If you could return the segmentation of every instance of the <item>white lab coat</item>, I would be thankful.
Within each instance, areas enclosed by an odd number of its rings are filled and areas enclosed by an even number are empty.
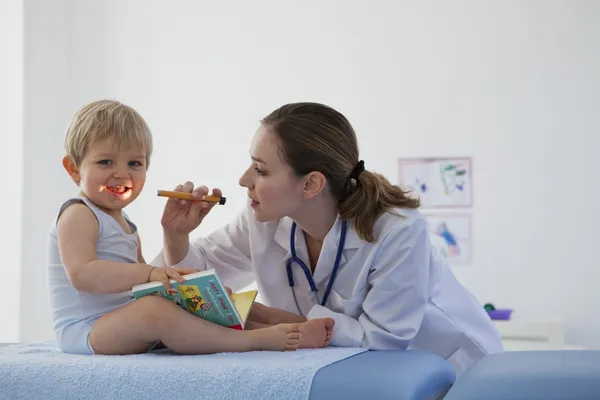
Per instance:
[[[285,266],[290,254],[290,237],[292,221],[288,218],[266,223],[257,222],[249,206],[231,223],[204,238],[193,240],[187,255],[176,266],[200,269],[215,268],[225,284],[235,291],[245,287],[255,281],[263,302],[267,305],[305,315],[308,319],[330,317],[336,321],[331,342],[333,346],[363,347],[374,350],[419,349],[432,352],[449,361],[458,375],[476,361],[491,353],[502,351],[501,338],[481,304],[459,283],[445,263],[440,260],[431,245],[426,221],[417,209],[396,209],[403,217],[385,212],[377,221],[374,232],[377,242],[371,243],[361,240],[349,224],[340,267],[326,306],[320,305],[321,296],[325,291],[335,261],[341,228],[341,219],[337,219],[330,232],[326,235],[313,277],[318,290],[318,300],[311,292],[303,271],[296,263],[293,267],[296,294],[300,309],[298,310],[288,283]],[[295,241],[297,256],[309,265],[307,249],[301,229],[297,228]],[[165,265],[160,254],[154,263]]]

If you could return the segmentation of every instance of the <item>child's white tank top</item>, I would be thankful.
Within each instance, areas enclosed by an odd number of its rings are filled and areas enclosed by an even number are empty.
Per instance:
[[[96,243],[97,259],[108,260],[125,263],[138,263],[138,253],[137,227],[130,221],[125,213],[123,214],[131,229],[132,233],[127,233],[115,219],[100,209],[86,198],[78,197],[67,200],[62,206],[50,229],[47,250],[47,274],[54,328],[59,345],[69,347],[69,343],[62,343],[65,336],[71,338],[67,331],[81,324],[92,325],[94,321],[104,314],[133,301],[130,291],[112,294],[96,294],[78,291],[71,284],[68,278],[60,256],[57,237],[57,219],[68,205],[78,202],[83,203],[95,214],[99,224],[98,239]]]

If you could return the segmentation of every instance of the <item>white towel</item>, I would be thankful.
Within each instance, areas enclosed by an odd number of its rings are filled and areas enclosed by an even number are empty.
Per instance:
[[[300,350],[293,352],[272,352],[224,353],[196,356],[177,355],[165,350],[148,354],[123,356],[77,355],[65,354],[52,343],[36,343],[0,347],[0,399],[18,400],[23,399],[63,400],[76,399],[125,399],[129,400],[156,399],[278,399],[308,399],[312,380],[316,372],[323,367],[365,351],[361,348],[335,348]]]

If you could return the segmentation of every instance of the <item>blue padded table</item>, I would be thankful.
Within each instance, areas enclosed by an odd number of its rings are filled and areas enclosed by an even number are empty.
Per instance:
[[[600,399],[600,351],[594,350],[545,350],[543,351],[528,351],[508,352],[490,355],[472,366],[459,377],[444,399],[449,400],[469,400],[473,399],[500,400],[573,400]]]
[[[446,393],[456,379],[456,375],[448,362],[433,354],[415,350],[408,351],[371,351],[358,354],[346,359],[322,368],[314,376],[310,393],[310,400],[353,399],[378,399],[412,400],[439,399]]]
[[[184,398],[203,398],[302,400],[370,398],[381,399],[438,399],[446,393],[457,377],[449,364],[434,354],[418,351],[366,351],[360,348],[335,348],[304,350],[293,352],[267,352],[223,353],[201,356],[175,355],[167,349],[145,354],[122,356],[87,356],[62,353],[53,341],[37,343],[22,343],[0,348],[0,399],[23,400],[38,399],[53,400],[98,399],[142,399],[154,400],[158,397],[173,396]]]

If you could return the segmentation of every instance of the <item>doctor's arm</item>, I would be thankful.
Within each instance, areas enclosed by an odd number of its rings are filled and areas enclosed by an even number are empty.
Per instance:
[[[315,305],[308,314],[308,319],[330,317],[336,321],[331,342],[332,346],[349,347],[363,347],[374,350],[406,349],[418,331],[423,319],[428,298],[429,275],[431,246],[425,221],[420,219],[412,222],[410,226],[402,224],[388,234],[383,240],[371,267],[368,279],[368,292],[362,304],[363,312],[357,319],[341,313],[336,313],[323,306]]]
[[[193,268],[198,270],[215,269],[225,285],[235,292],[251,284],[254,280],[254,274],[252,270],[248,226],[248,213],[245,209],[235,220],[205,237],[200,237],[190,241],[187,237],[185,242],[170,243],[169,238],[165,237],[165,246],[167,250],[172,243],[175,248],[173,253],[179,253],[175,260],[165,256],[165,249],[152,261],[152,265],[161,266]]]

